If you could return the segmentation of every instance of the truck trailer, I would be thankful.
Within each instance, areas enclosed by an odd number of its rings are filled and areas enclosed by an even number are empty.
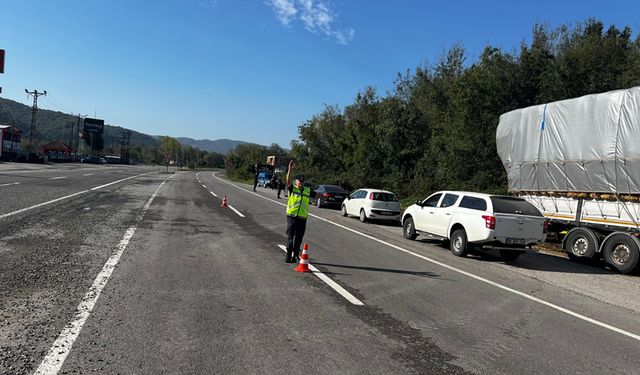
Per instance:
[[[622,273],[632,272],[638,264],[640,257],[640,141],[640,86],[627,89],[591,95],[518,109],[501,115],[496,134],[497,151],[507,172],[508,188],[511,194],[522,197],[537,207],[549,221],[548,238],[556,237],[571,260],[601,259]]]

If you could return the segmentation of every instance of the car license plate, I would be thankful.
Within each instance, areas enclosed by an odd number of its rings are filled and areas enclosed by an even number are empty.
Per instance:
[[[509,245],[524,245],[525,243],[524,239],[508,238],[506,240],[506,244]]]
[[[394,214],[391,212],[383,211],[382,210],[381,215],[385,215],[390,216]]]

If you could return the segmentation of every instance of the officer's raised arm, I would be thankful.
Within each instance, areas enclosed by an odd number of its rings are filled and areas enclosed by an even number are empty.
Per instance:
[[[287,189],[291,184],[291,176],[293,171],[295,167],[295,164],[293,160],[292,160],[289,162],[287,175],[286,179],[286,183]]]

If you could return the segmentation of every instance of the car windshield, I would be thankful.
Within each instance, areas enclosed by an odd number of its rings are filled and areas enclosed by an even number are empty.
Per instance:
[[[531,216],[543,216],[538,209],[524,199],[511,197],[501,196],[493,196],[489,199],[491,199],[493,207],[494,213],[515,214]]]
[[[373,200],[379,201],[392,202],[396,202],[398,201],[395,195],[390,193],[374,192],[373,195]]]

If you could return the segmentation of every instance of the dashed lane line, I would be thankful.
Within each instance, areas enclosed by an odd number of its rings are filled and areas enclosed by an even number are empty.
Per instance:
[[[150,172],[122,179],[103,185],[86,190],[81,191],[65,196],[41,203],[28,207],[8,213],[0,215],[0,220],[14,215],[19,214],[41,207],[54,203],[68,199],[74,197],[93,191],[115,184],[121,182],[146,175],[156,172]]]
[[[227,207],[231,209],[233,211],[239,216],[243,218],[246,216],[232,206],[227,204]]]
[[[0,184],[0,187],[9,186],[15,185],[19,185],[21,183],[19,182],[14,182],[12,183]]]
[[[92,176],[95,174],[91,173],[86,173],[88,174],[83,174],[83,176],[87,177],[88,176]]]
[[[100,295],[110,278],[122,255],[136,231],[136,225],[140,223],[156,196],[161,187],[166,183],[165,179],[156,189],[144,206],[136,221],[135,225],[128,228],[113,254],[109,258],[74,312],[74,319],[65,326],[51,347],[49,351],[34,374],[39,375],[54,375],[58,373],[93,309]]]
[[[69,177],[65,176],[58,176],[60,177],[55,177],[48,179],[51,180],[55,180],[66,179]]]
[[[309,215],[320,220],[348,231],[387,246],[404,253],[408,254],[452,271],[474,279],[502,290],[519,296],[581,320],[622,335],[638,341],[640,341],[640,335],[630,332],[601,321],[597,320],[563,307],[512,288],[466,271],[414,252],[369,235],[316,215],[310,213]],[[285,206],[284,204],[251,191],[234,184],[219,177],[212,173],[213,177],[224,183],[228,184],[238,189],[257,196],[261,198],[280,205]]]
[[[209,191],[211,195],[212,194],[214,197],[219,197],[216,195],[217,194],[211,191]]]
[[[354,296],[337,283],[320,271],[309,262],[308,266],[315,276],[316,276],[337,292],[351,303],[360,306],[365,304],[359,300]],[[285,245],[278,244],[278,247],[285,252],[287,251]]]

